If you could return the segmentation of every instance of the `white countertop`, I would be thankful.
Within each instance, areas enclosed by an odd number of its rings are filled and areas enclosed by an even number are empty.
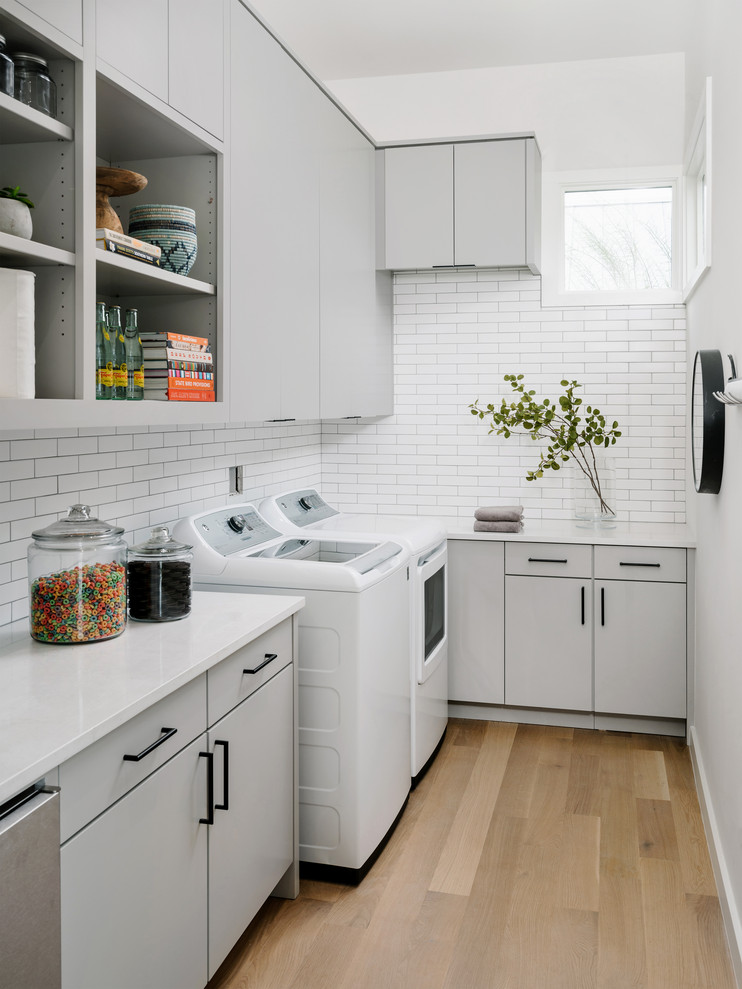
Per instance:
[[[114,640],[76,645],[54,645],[31,640],[27,621],[15,623],[0,635],[0,803],[52,770],[59,764],[194,678],[302,607],[305,599],[293,596],[195,591],[190,614],[186,619],[162,623],[128,622],[126,630]]]
[[[617,523],[614,528],[591,527],[581,527],[571,520],[558,521],[552,520],[529,520],[525,517],[523,529],[519,533],[473,532],[473,516],[471,521],[459,520],[447,523],[447,534],[449,539],[467,539],[505,541],[515,540],[529,542],[575,543],[594,545],[606,545],[661,546],[694,548],[696,544],[695,535],[689,526],[663,523]]]

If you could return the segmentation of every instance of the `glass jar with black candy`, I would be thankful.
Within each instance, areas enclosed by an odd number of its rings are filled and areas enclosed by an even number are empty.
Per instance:
[[[135,620],[156,622],[178,620],[190,614],[191,606],[191,546],[178,542],[171,537],[167,526],[159,526],[152,529],[151,537],[143,543],[130,548],[128,554],[128,595],[129,617]]]

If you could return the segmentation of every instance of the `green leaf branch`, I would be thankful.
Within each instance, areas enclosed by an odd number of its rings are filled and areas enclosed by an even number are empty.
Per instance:
[[[503,398],[499,407],[492,404],[480,405],[479,400],[469,406],[472,414],[483,420],[491,420],[489,431],[508,438],[515,432],[529,433],[534,441],[546,441],[548,445],[541,453],[538,467],[527,472],[526,479],[532,481],[542,478],[546,470],[559,470],[563,464],[572,460],[586,478],[598,497],[602,513],[613,515],[614,511],[605,503],[595,448],[606,448],[615,444],[621,433],[615,420],[610,426],[599,409],[591,405],[583,406],[583,400],[574,393],[581,385],[575,381],[562,380],[561,385],[565,390],[556,403],[547,398],[536,402],[534,390],[525,390],[524,375],[506,374],[503,379],[510,384],[516,396],[511,402]]]

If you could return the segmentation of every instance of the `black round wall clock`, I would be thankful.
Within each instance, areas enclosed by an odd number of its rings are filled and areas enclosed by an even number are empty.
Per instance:
[[[713,396],[715,391],[723,392],[725,384],[722,354],[717,350],[699,350],[695,355],[692,384],[691,411],[691,441],[694,482],[697,493],[718,493],[721,486],[723,468],[725,433],[725,406]]]

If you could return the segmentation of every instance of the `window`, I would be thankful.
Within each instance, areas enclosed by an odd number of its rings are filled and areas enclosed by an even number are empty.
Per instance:
[[[545,177],[544,200],[544,231],[543,300],[545,305],[662,304],[680,302],[679,197],[679,168],[659,171],[618,170],[614,173],[553,174]]]
[[[564,192],[564,275],[566,291],[630,291],[672,287],[672,186],[662,186],[654,188],[628,188]]]

